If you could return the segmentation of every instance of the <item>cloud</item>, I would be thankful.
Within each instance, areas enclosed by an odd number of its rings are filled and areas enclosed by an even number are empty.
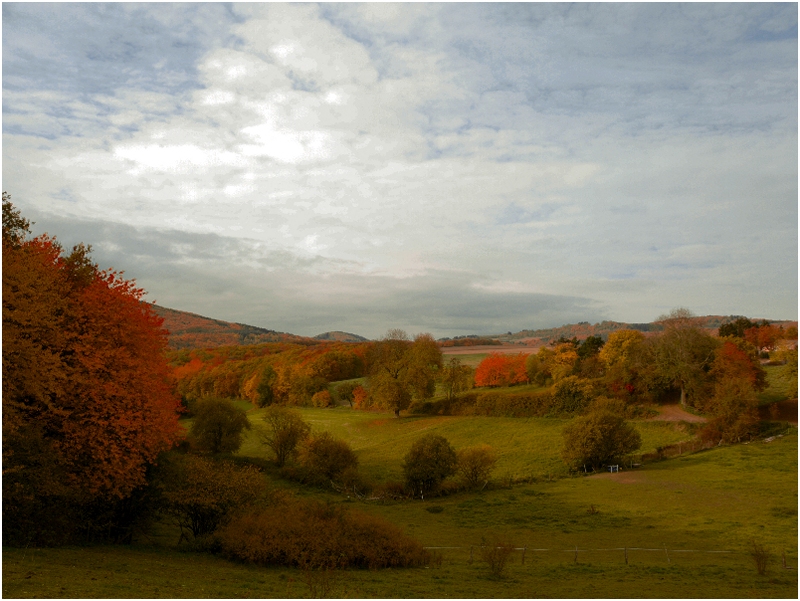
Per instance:
[[[44,224],[98,223],[82,230],[90,237],[103,233],[103,256],[131,271],[149,266],[148,287],[175,299],[175,308],[226,292],[219,307],[237,307],[237,319],[284,330],[257,307],[266,293],[308,317],[348,319],[380,334],[378,323],[397,315],[412,324],[467,324],[467,318],[447,317],[445,307],[465,302],[463,314],[474,320],[482,307],[486,327],[515,328],[494,317],[500,306],[527,328],[574,311],[644,321],[663,311],[661,304],[730,307],[733,313],[755,313],[768,304],[781,316],[797,312],[797,8],[789,5],[676,5],[424,4],[358,4],[132,5],[4,5],[4,184],[26,213],[41,215]],[[145,233],[171,270],[130,242]],[[264,269],[277,288],[269,293],[250,283]],[[308,276],[342,295],[309,293]],[[286,323],[301,324],[303,318],[275,309]],[[754,282],[779,300],[765,301]]]

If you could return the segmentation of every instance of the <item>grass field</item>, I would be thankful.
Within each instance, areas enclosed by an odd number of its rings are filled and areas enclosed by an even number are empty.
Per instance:
[[[797,598],[797,430],[793,430],[774,441],[718,448],[626,472],[556,480],[421,501],[380,504],[354,502],[319,491],[314,496],[384,516],[418,538],[426,546],[441,547],[441,567],[371,571],[348,571],[336,574],[326,590],[329,597],[527,597],[659,597],[663,598],[742,597]],[[3,549],[3,597],[180,597],[184,598],[295,597],[321,593],[321,577],[285,568],[257,568],[167,548],[137,545],[127,548]],[[521,550],[513,554],[505,578],[493,578],[474,547],[470,564],[470,548],[493,534],[527,550],[523,566]],[[767,574],[759,577],[747,552],[753,539],[765,544],[773,555]],[[782,568],[783,553],[790,569]],[[629,547],[626,565],[624,547]]]
[[[390,414],[338,409],[298,409],[316,432],[325,430],[348,441],[359,457],[362,474],[377,482],[400,479],[402,458],[414,440],[427,431],[445,436],[456,449],[483,443],[493,446],[499,457],[494,486],[483,491],[401,502],[362,501],[276,479],[271,485],[290,489],[300,495],[361,510],[386,518],[420,541],[442,560],[424,568],[370,571],[354,570],[325,575],[284,568],[258,568],[176,548],[178,532],[165,522],[131,546],[43,549],[3,549],[3,598],[166,598],[365,597],[490,598],[494,597],[639,598],[797,597],[798,499],[797,428],[771,441],[720,447],[615,473],[583,477],[569,474],[560,458],[561,432],[567,419],[416,416],[396,419]],[[642,452],[691,438],[681,422],[633,421],[643,438]],[[481,541],[506,541],[517,546],[503,578],[494,577],[480,557]],[[239,454],[252,457],[270,457],[259,436],[264,410],[250,410],[248,415],[253,426]],[[772,552],[767,575],[757,575],[749,550],[755,540]]]
[[[358,456],[363,474],[377,481],[400,480],[402,458],[415,440],[425,433],[431,432],[444,436],[457,449],[486,443],[495,449],[498,459],[495,475],[500,479],[511,478],[515,480],[566,476],[569,472],[560,457],[561,431],[568,420],[541,418],[454,417],[428,416],[394,418],[391,414],[354,411],[347,408],[325,409],[298,408],[314,431],[327,431],[349,443]],[[643,439],[642,452],[652,452],[658,447],[689,439],[683,424],[650,421],[634,422]],[[269,451],[261,441],[260,434],[263,429],[263,410],[255,410],[247,414],[254,428],[249,432],[240,452],[241,456],[270,457]]]

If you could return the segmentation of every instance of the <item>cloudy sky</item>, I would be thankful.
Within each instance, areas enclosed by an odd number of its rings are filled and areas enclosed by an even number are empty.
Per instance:
[[[375,338],[394,327],[441,336],[505,332],[585,321],[649,321],[679,305],[701,313],[797,320],[798,286],[798,4],[217,4],[3,4],[3,187],[25,216],[69,246],[80,241],[92,244],[97,263],[126,271],[159,305],[302,335],[340,329]]]

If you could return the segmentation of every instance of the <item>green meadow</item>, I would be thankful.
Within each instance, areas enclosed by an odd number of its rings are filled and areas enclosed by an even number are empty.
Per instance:
[[[660,597],[664,598],[735,597],[797,598],[797,428],[769,441],[719,447],[612,474],[570,475],[559,459],[561,430],[566,420],[468,417],[403,417],[338,408],[299,410],[316,431],[327,430],[350,443],[358,455],[363,475],[378,481],[400,479],[402,457],[418,435],[432,431],[447,437],[456,449],[486,442],[495,448],[499,456],[494,485],[486,490],[412,501],[368,501],[276,480],[271,484],[335,504],[357,508],[386,518],[432,549],[434,561],[424,569],[350,570],[328,574],[281,568],[259,568],[177,548],[177,532],[164,523],[129,547],[3,549],[3,597],[180,597],[184,598],[295,597],[579,597]],[[683,423],[635,421],[643,439],[643,452],[690,438]],[[502,577],[493,576],[480,555],[481,542],[508,542],[516,548]],[[248,413],[254,426],[239,454],[254,457],[268,457],[259,437],[261,410]],[[758,575],[749,553],[754,540],[772,553],[766,575]]]

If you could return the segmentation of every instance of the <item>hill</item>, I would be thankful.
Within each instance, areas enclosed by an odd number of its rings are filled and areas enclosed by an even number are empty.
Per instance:
[[[527,344],[546,343],[563,337],[569,339],[575,337],[581,340],[591,336],[600,336],[605,340],[611,332],[626,329],[638,330],[646,334],[660,332],[663,328],[658,322],[644,323],[632,323],[609,321],[604,321],[599,323],[579,322],[575,324],[569,324],[554,328],[531,330],[523,330],[519,332],[503,334],[491,337],[502,342],[528,343]],[[732,322],[741,316],[735,315],[729,316],[710,315],[706,316],[699,316],[692,318],[696,325],[712,334],[716,334],[719,327],[724,324]],[[797,326],[797,321],[775,320],[767,320],[773,325],[782,327]],[[751,321],[761,321],[760,317]]]
[[[314,336],[314,339],[319,340],[326,341],[349,342],[366,342],[368,339],[358,335],[346,332],[338,331],[330,331]]]
[[[164,319],[164,327],[169,333],[169,340],[168,345],[170,349],[203,348],[259,344],[269,342],[298,342],[311,340],[309,338],[248,325],[217,320],[191,313],[153,305],[155,312]]]

